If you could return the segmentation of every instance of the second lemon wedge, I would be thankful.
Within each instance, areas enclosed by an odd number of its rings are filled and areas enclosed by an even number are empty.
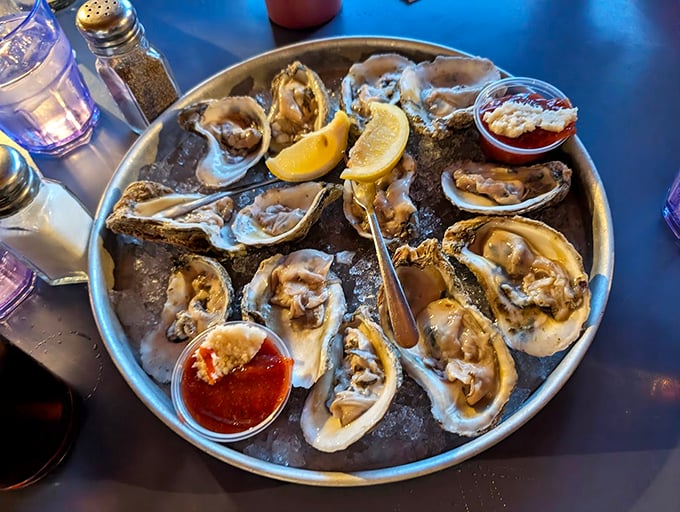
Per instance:
[[[404,112],[396,105],[380,103],[372,103],[370,107],[372,116],[370,120],[350,151],[347,167],[340,176],[340,178],[366,182],[375,181],[390,172],[400,159],[405,149],[409,134],[409,122]]]
[[[338,110],[329,124],[318,130],[305,135],[298,141],[282,150],[275,156],[267,159],[265,163],[270,172],[275,176],[284,181],[298,182],[316,179],[328,173],[340,162],[347,147],[350,122],[346,112]]]

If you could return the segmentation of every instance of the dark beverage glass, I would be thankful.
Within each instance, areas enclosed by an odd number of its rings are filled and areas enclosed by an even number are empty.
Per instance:
[[[0,336],[0,439],[2,443],[0,450],[0,490],[9,490],[22,488],[39,480],[58,465],[68,454],[77,433],[80,408],[80,400],[76,392],[66,383],[33,358]]]

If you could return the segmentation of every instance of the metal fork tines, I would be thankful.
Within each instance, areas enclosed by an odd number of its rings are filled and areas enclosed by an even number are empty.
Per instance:
[[[236,188],[217,192],[203,196],[189,202],[177,204],[157,212],[152,217],[175,218],[190,212],[198,208],[228,196],[235,195],[251,190],[281,181],[277,178],[272,178],[261,182],[253,183]]]
[[[393,332],[397,343],[404,348],[409,348],[415,346],[419,337],[416,323],[413,314],[395,270],[384,240],[373,205],[375,194],[375,183],[358,183],[351,181],[352,187],[354,202],[366,211],[375,247],[383,284],[384,293],[386,300]]]

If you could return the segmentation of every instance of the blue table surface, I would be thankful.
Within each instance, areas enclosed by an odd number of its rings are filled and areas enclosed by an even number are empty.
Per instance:
[[[491,1],[420,0],[413,3],[396,0],[345,0],[341,12],[327,24],[311,30],[290,31],[269,23],[263,0],[137,0],[136,7],[150,39],[165,53],[184,92],[228,66],[266,51],[295,42],[341,35],[381,35],[425,40],[487,57],[512,74],[537,77],[561,87],[579,108],[579,135],[596,165],[608,197],[614,224],[616,252],[614,279],[606,312],[592,346],[570,380],[548,405],[516,433],[480,455],[450,469],[399,483],[348,489],[313,487],[280,482],[236,469],[201,452],[171,431],[144,406],[116,370],[102,343],[92,317],[86,285],[51,288],[43,285],[10,319],[0,324],[0,332],[33,354],[79,389],[85,399],[86,415],[74,449],[64,464],[42,481],[24,490],[0,494],[0,511],[245,510],[414,510],[420,508],[463,511],[528,510],[575,511],[680,511],[680,293],[680,249],[660,215],[667,189],[680,167],[680,4],[676,1],[544,0]],[[93,212],[113,172],[136,136],[126,127],[94,70],[94,59],[73,24],[79,1],[57,15],[77,51],[78,60],[103,114],[91,144],[61,159],[34,157],[45,175],[64,181]]]

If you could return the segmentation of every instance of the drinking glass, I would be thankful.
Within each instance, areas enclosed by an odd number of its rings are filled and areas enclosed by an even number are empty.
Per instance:
[[[680,172],[679,170],[676,176],[668,191],[666,199],[663,206],[662,212],[664,219],[675,236],[680,240]]]
[[[45,0],[4,0],[0,5],[0,128],[17,143],[29,151],[60,156],[71,150],[88,142],[99,116],[99,111],[90,94],[76,63],[74,53],[66,36]]]
[[[0,245],[0,320],[7,318],[11,313],[33,290],[35,279],[35,274],[29,269],[12,254]]]
[[[44,477],[66,458],[72,447],[80,425],[81,403],[79,395],[72,387],[39,362],[0,335],[0,431],[3,441],[2,458],[0,464],[0,491],[19,489],[28,486]]]

